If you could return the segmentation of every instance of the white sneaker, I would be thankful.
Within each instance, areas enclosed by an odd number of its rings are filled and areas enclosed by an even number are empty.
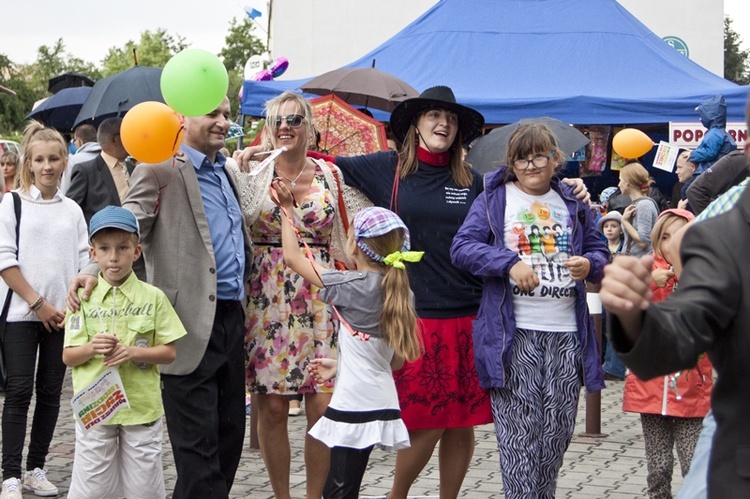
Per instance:
[[[36,467],[33,471],[27,471],[24,477],[23,487],[25,491],[33,492],[36,496],[47,497],[58,496],[58,489],[46,479],[46,471]]]
[[[22,499],[21,480],[17,478],[12,478],[5,480],[2,484],[2,492],[0,495],[0,499]]]

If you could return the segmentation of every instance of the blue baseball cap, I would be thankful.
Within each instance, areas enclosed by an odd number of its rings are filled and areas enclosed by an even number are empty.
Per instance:
[[[110,205],[102,209],[92,216],[89,226],[89,240],[98,232],[107,228],[113,228],[125,231],[125,232],[134,233],[139,237],[139,224],[134,214],[130,211],[124,208]]]

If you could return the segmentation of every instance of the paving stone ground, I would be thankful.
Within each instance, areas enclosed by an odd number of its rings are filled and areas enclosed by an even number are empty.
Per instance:
[[[557,498],[630,499],[646,497],[646,464],[642,434],[638,415],[621,412],[622,382],[608,382],[608,387],[602,392],[601,411],[601,432],[607,435],[601,438],[583,437],[585,408],[583,394],[580,403],[575,436],[566,454],[558,483]],[[460,497],[482,499],[503,498],[495,435],[492,424],[475,428],[476,446],[472,464],[462,487]],[[63,497],[70,482],[74,447],[74,427],[69,402],[72,392],[69,374],[66,381],[60,418],[47,462],[49,477],[59,488]],[[246,446],[231,494],[231,498],[274,498],[260,453]],[[363,482],[362,497],[384,496],[389,490],[394,472],[395,454],[374,450]],[[303,451],[305,417],[290,417],[289,429],[292,457],[290,482],[293,497],[303,498],[305,490]],[[439,485],[437,450],[409,492],[414,497],[438,497]],[[170,445],[165,430],[163,460],[167,491],[172,490],[176,477]],[[676,462],[673,478],[673,494],[677,491],[682,481]]]

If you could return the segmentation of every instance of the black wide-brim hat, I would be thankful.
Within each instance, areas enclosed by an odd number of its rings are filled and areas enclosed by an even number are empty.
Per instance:
[[[399,104],[391,113],[390,124],[391,130],[399,141],[403,142],[409,128],[420,114],[431,109],[442,109],[456,113],[458,117],[458,126],[463,142],[468,143],[480,135],[484,124],[484,118],[480,112],[457,103],[453,92],[448,86],[436,86],[427,89],[418,97],[405,100]]]

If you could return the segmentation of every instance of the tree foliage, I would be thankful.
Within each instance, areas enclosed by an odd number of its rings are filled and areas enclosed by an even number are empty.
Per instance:
[[[11,96],[0,92],[0,135],[5,136],[18,131],[24,117],[27,113],[26,109],[29,101],[33,104],[33,94],[27,83],[18,76],[18,69],[6,55],[0,53],[0,85],[15,91],[17,95]]]
[[[249,17],[245,17],[240,23],[235,16],[230,23],[229,32],[225,38],[225,45],[219,54],[223,61],[225,66],[228,71],[235,70],[242,71],[248,58],[254,55],[262,54],[266,49],[264,44],[255,34],[256,26]]]
[[[162,28],[152,31],[142,31],[137,43],[131,40],[121,47],[111,47],[101,62],[101,67],[74,56],[66,51],[62,38],[49,46],[43,45],[39,47],[36,62],[26,65],[18,65],[0,52],[0,84],[16,92],[15,96],[0,94],[0,134],[5,136],[17,134],[22,130],[25,116],[30,112],[35,102],[50,95],[47,90],[49,79],[65,72],[76,72],[85,74],[95,80],[127,70],[134,65],[133,49],[136,49],[138,64],[144,66],[163,67],[173,55],[188,47],[189,43],[180,35],[172,35]],[[248,17],[240,21],[235,18],[230,21],[229,30],[225,39],[225,47],[218,53],[228,71],[230,81],[228,93],[233,111],[239,112],[238,94],[244,81],[243,72],[246,60],[253,55],[261,54],[266,50],[263,41],[256,34],[257,27]]]
[[[219,54],[229,74],[229,86],[228,95],[233,114],[237,114],[239,110],[239,99],[238,94],[244,82],[244,67],[248,57],[261,54],[266,50],[264,43],[253,33],[257,28],[250,18],[246,17],[240,23],[235,16],[230,23],[229,31],[225,39],[225,45]]]
[[[62,38],[59,38],[53,46],[41,45],[37,51],[37,58],[34,64],[27,66],[24,71],[30,78],[35,88],[45,92],[47,91],[48,83],[49,79],[60,74],[67,72],[73,72],[85,74],[94,80],[98,79],[102,76],[95,65],[72,55],[66,51]]]
[[[738,33],[732,27],[733,20],[729,17],[725,17],[724,22],[724,78],[738,84],[745,85],[750,84],[750,62],[748,59],[750,56],[750,50],[741,50],[741,45],[742,41]]]
[[[243,70],[232,70],[228,71],[229,81],[229,85],[227,93],[230,102],[230,106],[233,116],[238,116],[240,109],[239,93],[244,83]]]
[[[102,76],[107,76],[124,71],[133,67],[135,62],[132,50],[136,50],[137,61],[140,66],[155,67],[163,67],[171,57],[189,46],[185,39],[179,35],[173,36],[167,33],[165,29],[160,28],[153,32],[147,30],[142,32],[138,44],[130,40],[122,47],[111,47],[102,62]]]
[[[22,129],[25,116],[31,111],[35,102],[50,95],[47,90],[49,79],[65,72],[72,72],[83,73],[95,80],[102,77],[95,65],[69,54],[66,50],[62,39],[58,39],[52,46],[43,45],[38,48],[36,61],[32,64],[26,65],[16,65],[7,56],[0,54],[0,84],[16,92],[15,96],[0,95],[0,133],[6,135],[17,133]]]

